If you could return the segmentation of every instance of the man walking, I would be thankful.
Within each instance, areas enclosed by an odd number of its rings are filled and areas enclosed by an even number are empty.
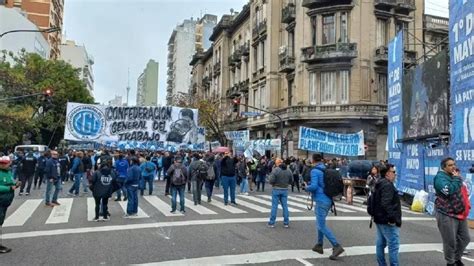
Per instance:
[[[59,206],[61,204],[57,201],[59,192],[62,186],[60,175],[60,165],[58,159],[58,152],[53,150],[51,153],[51,157],[46,162],[44,174],[45,174],[47,185],[45,195],[45,205],[49,207]],[[51,200],[51,193],[53,186],[55,189]]]
[[[146,186],[146,184],[148,184],[149,190],[149,195],[152,195],[154,178],[156,170],[156,166],[151,160],[150,156],[146,157],[146,161],[144,162],[140,165],[141,171],[141,176],[142,174],[140,181],[141,182],[140,187],[140,193],[143,197]]]
[[[376,253],[377,257],[377,261],[379,265],[387,265],[386,263],[384,250],[388,245],[390,265],[399,265],[399,261],[400,229],[402,221],[401,205],[397,190],[394,185],[396,177],[395,165],[389,164],[380,171],[382,178],[376,184],[372,201],[373,203],[373,215],[374,221],[377,227]]]
[[[204,180],[206,180],[208,168],[207,164],[202,159],[201,161],[201,156],[197,153],[196,152],[193,156],[193,160],[189,167],[189,174],[191,181],[192,190],[194,205],[202,204],[201,203],[201,197],[202,187]]]
[[[132,216],[137,216],[138,212],[138,189],[139,183],[141,176],[141,172],[139,158],[135,156],[131,158],[131,167],[128,169],[127,178],[125,182],[125,186],[127,191],[128,198],[127,207],[125,218],[134,217]]]
[[[34,178],[37,161],[32,152],[28,152],[24,158],[22,160],[21,165],[22,165],[21,169],[22,173],[18,176],[23,177],[20,179],[22,183],[20,189],[19,196],[23,195],[25,187],[26,186],[26,193],[25,194],[27,197],[30,193],[31,187],[33,182],[33,178]],[[27,187],[26,185],[28,182],[28,186]]]
[[[83,153],[79,151],[75,153],[75,157],[73,161],[71,171],[74,175],[74,182],[68,194],[72,196],[79,196],[79,192],[82,178],[83,178],[84,174],[84,165],[82,160],[83,156]]]
[[[179,194],[180,200],[180,211],[183,215],[185,212],[185,203],[184,192],[188,177],[188,173],[186,168],[182,164],[182,158],[177,157],[174,164],[171,166],[165,174],[170,179],[171,199],[171,213],[175,213],[177,207],[176,200],[177,194]]]
[[[312,250],[323,255],[323,241],[325,236],[329,240],[333,247],[332,255],[329,258],[334,261],[340,255],[344,252],[344,250],[330,229],[326,227],[326,218],[332,206],[332,199],[327,196],[324,192],[324,172],[326,168],[323,162],[323,157],[319,154],[313,154],[312,159],[315,166],[311,171],[311,179],[310,183],[306,188],[307,191],[312,193],[312,197],[316,204],[315,210],[316,220],[316,229],[318,233],[317,243]]]
[[[49,152],[45,152],[37,159],[36,174],[35,172],[34,183],[34,189],[40,189],[41,185],[43,182],[45,166],[46,166],[46,162],[49,156]]]
[[[231,204],[237,205],[236,200],[235,193],[237,181],[236,178],[236,165],[239,160],[235,157],[231,157],[231,154],[228,152],[226,152],[221,162],[221,175],[222,183],[224,191],[224,204],[228,206],[229,196],[229,189],[230,191]]]
[[[121,201],[121,196],[123,192],[124,196],[124,201],[127,201],[127,192],[125,186],[125,180],[127,179],[127,175],[129,166],[129,163],[122,153],[119,154],[119,158],[115,163],[115,169],[117,173],[118,176],[116,181],[120,188],[116,191],[117,196],[115,200],[116,201]]]
[[[464,203],[462,193],[463,181],[456,169],[456,165],[454,159],[449,157],[441,161],[441,169],[434,178],[434,186],[436,193],[436,200],[435,200],[437,224],[443,241],[443,247],[445,259],[448,265],[464,265],[461,259],[465,249],[470,242],[470,236],[467,221],[465,215],[461,215],[470,207]]]
[[[281,204],[283,211],[284,223],[284,227],[287,228],[289,227],[289,214],[287,201],[288,199],[288,187],[291,183],[293,175],[291,171],[287,167],[281,158],[277,158],[275,162],[276,167],[272,171],[269,176],[269,183],[273,186],[272,195],[272,206],[270,219],[268,223],[268,227],[273,228],[275,227],[276,216],[279,203]]]
[[[173,158],[170,154],[169,152],[165,152],[165,155],[162,160],[165,177],[164,177],[166,181],[165,190],[165,196],[168,196],[170,191],[171,179],[171,177],[167,175],[167,173],[173,163]]]

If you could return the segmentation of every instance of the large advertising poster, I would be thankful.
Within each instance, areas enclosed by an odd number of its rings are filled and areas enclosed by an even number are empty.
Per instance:
[[[401,169],[401,156],[402,150],[397,140],[402,138],[402,124],[401,120],[402,110],[402,91],[403,69],[403,57],[404,53],[403,42],[403,33],[401,30],[389,44],[388,53],[388,95],[388,141],[389,162],[395,165],[397,169]]]
[[[457,165],[460,169],[469,185],[472,177],[469,173],[469,169],[474,161],[474,51],[473,47],[474,35],[474,20],[473,16],[474,8],[474,1],[460,0],[450,0],[450,21],[449,26],[451,81],[451,99],[452,115],[451,154],[454,154]],[[469,219],[474,219],[474,211],[471,211]],[[474,198],[471,190],[471,204],[473,204]]]
[[[403,138],[423,138],[431,136],[436,136],[442,133],[448,133],[448,119],[449,115],[448,108],[448,91],[449,87],[448,78],[448,74],[447,51],[442,51],[429,60],[406,73],[403,80],[403,130],[404,134]]]
[[[162,107],[122,107],[99,105],[95,105],[76,103],[68,103],[64,137],[66,140],[81,141],[92,141],[104,144],[111,147],[124,148],[163,149],[169,146],[178,147],[191,147],[194,149],[199,149],[204,148],[205,138],[205,132],[204,128],[198,127],[198,110],[168,106]]]

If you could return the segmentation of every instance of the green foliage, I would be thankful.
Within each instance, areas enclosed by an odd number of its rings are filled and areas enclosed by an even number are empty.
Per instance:
[[[51,146],[56,146],[61,138],[64,128],[67,102],[93,103],[94,99],[89,93],[84,83],[79,78],[79,70],[74,68],[69,64],[60,60],[45,60],[38,55],[22,52],[18,55],[8,54],[4,50],[0,60],[0,99],[4,99],[44,92],[47,88],[53,91],[52,101],[53,105],[51,109],[44,113],[37,113],[43,102],[44,96],[37,96],[14,100],[2,101],[0,108],[0,118],[2,122],[0,129],[0,147],[11,146],[21,143],[24,134],[29,131],[33,136],[32,143],[48,144],[52,139]]]

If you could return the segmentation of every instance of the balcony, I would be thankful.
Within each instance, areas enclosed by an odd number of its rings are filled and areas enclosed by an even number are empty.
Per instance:
[[[396,6],[397,4],[397,0],[375,0],[374,2],[374,6],[377,8],[390,9]]]
[[[243,81],[238,84],[239,86],[239,92],[243,93],[245,93],[243,94],[248,93],[249,89],[249,79],[248,79],[244,81]]]
[[[380,64],[386,65],[388,62],[388,47],[384,46],[380,46],[382,47],[377,48],[375,52],[375,60],[374,58],[375,63]],[[417,56],[417,55],[416,51],[410,51],[406,50],[404,53],[404,63],[407,64],[416,64]]]
[[[288,3],[282,10],[282,23],[284,23],[288,24],[294,21],[296,17],[296,7],[294,3]]]
[[[214,76],[216,76],[220,75],[221,71],[221,66],[220,62],[218,62],[214,64],[213,69]]]
[[[226,98],[233,99],[240,96],[239,88],[239,84],[237,84],[233,86],[226,91]]]
[[[352,4],[353,0],[303,0],[302,5],[302,6],[307,8],[314,9],[318,8],[331,6],[348,4]]]
[[[204,88],[209,88],[211,83],[211,81],[210,77],[206,76],[204,76],[202,80],[202,84]]]
[[[313,63],[318,61],[339,60],[339,61],[350,60],[357,57],[358,53],[357,48],[357,43],[338,43],[334,44],[321,46],[312,47],[314,46],[302,48],[302,62]]]
[[[240,50],[241,49],[236,49],[229,58],[229,65],[232,66],[238,65],[241,61],[242,53]]]
[[[396,0],[396,4],[395,9],[397,11],[404,11],[408,12],[416,10],[415,0]]]
[[[415,51],[409,51],[405,50],[404,55],[404,63],[406,64],[415,65],[417,62],[417,52]]]
[[[267,29],[267,21],[265,18],[263,21],[259,23],[258,27],[258,31],[259,35],[262,35],[266,33]]]
[[[250,53],[250,44],[247,42],[243,44],[240,48],[240,49],[242,56],[248,56]]]
[[[425,15],[424,22],[425,26],[424,28],[429,31],[432,31],[441,33],[446,34],[449,30],[449,19],[447,18],[433,16],[429,15]]]
[[[280,65],[279,72],[289,73],[295,70],[295,57],[289,53],[287,49],[285,49],[284,52],[280,53],[279,55],[279,59]]]

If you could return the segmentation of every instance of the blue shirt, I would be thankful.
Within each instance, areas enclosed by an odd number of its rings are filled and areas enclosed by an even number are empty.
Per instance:
[[[127,173],[129,166],[129,164],[127,160],[126,159],[122,159],[115,162],[115,168],[118,173],[118,177],[123,178],[127,177]]]
[[[312,192],[313,198],[313,200],[317,202],[318,203],[328,203],[328,204],[332,203],[332,199],[327,196],[324,192],[324,172],[326,168],[324,164],[320,162],[311,170],[311,180],[309,185],[306,189],[307,191]]]
[[[153,176],[155,175],[156,167],[156,165],[152,162],[146,161],[148,162],[145,162],[140,165],[141,171],[141,173],[142,177],[146,177]],[[151,171],[147,171],[146,167],[147,168],[154,169]]]

